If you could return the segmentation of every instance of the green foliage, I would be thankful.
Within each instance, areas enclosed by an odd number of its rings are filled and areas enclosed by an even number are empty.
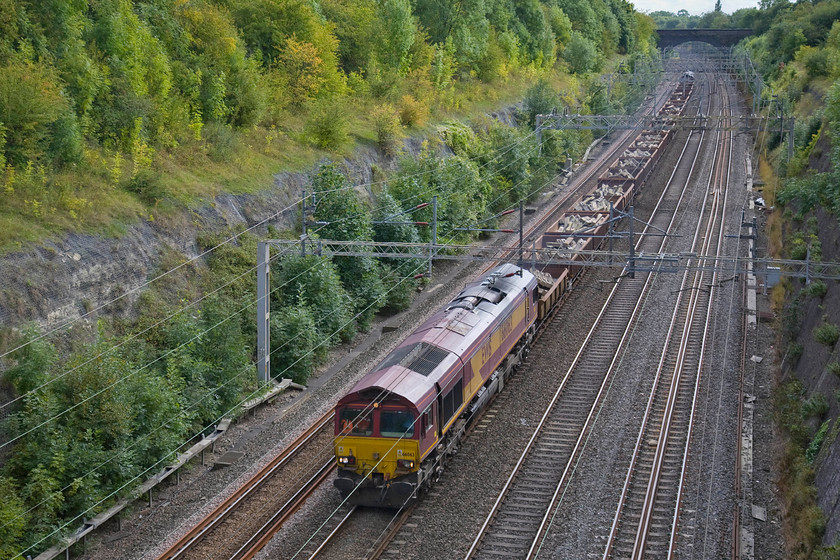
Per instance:
[[[318,49],[310,43],[296,41],[293,36],[286,38],[285,45],[277,48],[281,51],[277,58],[280,67],[287,80],[286,86],[294,104],[301,105],[315,96],[322,87],[324,80],[322,75],[323,69],[323,61],[318,55]]]
[[[203,129],[204,143],[206,147],[208,156],[212,161],[219,162],[228,162],[234,160],[238,152],[242,147],[242,142],[240,137],[230,126],[216,122],[209,122]]]
[[[30,522],[28,513],[25,508],[24,502],[13,479],[6,477],[0,477],[0,555],[4,558],[14,558],[23,551],[21,544],[26,528]]]
[[[512,28],[518,38],[527,62],[532,63],[536,68],[550,67],[554,64],[555,56],[555,37],[538,0],[522,0],[515,2],[516,19]]]
[[[834,361],[829,363],[827,367],[830,372],[839,377],[840,377],[840,362]]]
[[[5,150],[6,140],[6,131],[5,127],[1,121],[0,124],[0,170],[5,170],[6,164]]]
[[[813,438],[805,452],[805,456],[809,464],[813,464],[820,450],[831,423],[831,420],[825,420]]]
[[[10,355],[14,365],[6,370],[3,375],[4,380],[11,383],[19,394],[25,394],[40,386],[48,380],[47,374],[57,359],[57,354],[54,347],[41,338],[39,330],[35,326],[31,325],[24,328],[16,346],[23,346]]]
[[[577,74],[584,74],[592,71],[596,71],[599,67],[599,62],[597,59],[597,50],[594,43],[582,34],[573,31],[570,41],[563,54],[563,58],[568,64],[571,72]]]
[[[812,297],[817,298],[822,298],[826,295],[827,291],[827,286],[825,282],[821,280],[815,280],[806,288],[805,292]]]
[[[323,349],[318,349],[319,339],[315,321],[309,308],[304,306],[285,307],[271,313],[270,323],[271,339],[271,371],[273,376],[292,379],[296,383],[305,384],[311,374],[318,350],[323,355]]]
[[[370,211],[361,201],[357,193],[351,189],[348,181],[335,165],[324,165],[312,181],[312,188],[318,195],[314,217],[318,222],[327,222],[319,231],[320,236],[333,240],[355,240],[366,241],[371,240],[373,234]],[[362,331],[368,330],[373,317],[382,305],[381,298],[384,292],[377,261],[367,257],[336,257],[334,261],[343,285],[352,301],[356,323]]]
[[[68,110],[68,105],[61,93],[58,78],[50,67],[36,63],[10,63],[0,67],[0,119],[5,129],[5,140],[4,155],[6,160],[14,166],[23,166],[29,161],[38,161],[47,151],[50,143],[49,134],[53,126]]]
[[[382,0],[378,5],[378,15],[377,56],[379,60],[389,68],[397,71],[399,75],[406,75],[411,67],[411,49],[417,36],[417,31],[415,25],[409,0]]]
[[[400,150],[402,141],[404,137],[403,126],[401,122],[400,116],[392,105],[388,104],[382,104],[373,109],[371,116],[376,134],[377,147],[387,156],[395,156]]]
[[[558,50],[562,51],[569,42],[571,38],[572,28],[572,23],[568,16],[564,13],[562,9],[555,5],[549,5],[547,12],[547,21],[554,35]]]
[[[428,106],[424,102],[417,99],[411,95],[404,95],[401,99],[399,105],[399,118],[400,124],[407,127],[412,126],[422,126],[427,120],[429,112]]]
[[[541,114],[547,114],[559,109],[559,98],[557,93],[546,80],[541,79],[525,93],[524,108],[528,118],[528,127],[535,127],[536,115]]]
[[[840,337],[840,328],[831,323],[824,322],[813,329],[813,333],[814,339],[819,343],[832,348]]]
[[[372,236],[370,211],[363,203],[347,178],[340,170],[336,164],[323,164],[312,178],[311,186],[317,197],[314,218],[318,221],[327,223],[319,228],[318,234],[324,238],[334,240],[370,240]]]
[[[323,344],[316,350],[321,358],[329,348],[340,341],[352,339],[355,334],[351,301],[341,283],[337,268],[328,260],[316,256],[308,255],[304,257],[298,256],[289,256],[282,259],[272,268],[275,285],[279,285],[277,292],[280,305],[304,307],[308,308],[315,322],[318,338]]]
[[[376,36],[377,6],[375,0],[324,0],[319,3],[321,11],[326,19],[334,24],[334,32],[338,42],[338,55],[341,68],[348,73],[365,69],[374,51],[374,43]]]
[[[325,99],[315,100],[310,106],[309,117],[306,126],[306,136],[314,145],[321,149],[331,151],[340,151],[349,141],[349,127],[350,123],[345,105],[337,99]]]

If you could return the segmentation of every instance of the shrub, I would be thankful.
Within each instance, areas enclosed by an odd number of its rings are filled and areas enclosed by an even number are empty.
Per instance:
[[[331,151],[337,151],[347,144],[349,137],[349,120],[343,103],[334,98],[324,98],[310,104],[310,111],[305,133],[309,140],[320,149]]]
[[[215,122],[211,122],[206,124],[203,128],[207,149],[207,153],[211,160],[218,162],[228,162],[232,160],[240,146],[241,142],[239,135],[229,126]]]
[[[824,323],[814,328],[813,333],[814,337],[817,342],[832,348],[840,337],[840,329],[835,325],[831,323]]]
[[[377,137],[377,145],[383,153],[389,156],[395,155],[399,150],[400,143],[403,137],[402,125],[400,123],[401,120],[393,106],[389,104],[384,104],[376,107],[372,112],[372,116]]]
[[[597,58],[598,53],[595,44],[583,35],[573,31],[569,43],[564,52],[563,57],[569,65],[570,71],[575,74],[582,74],[596,70],[599,64]]]
[[[536,120],[536,115],[549,113],[554,109],[558,107],[559,101],[557,93],[546,80],[541,79],[527,91],[524,100],[525,111],[528,117],[528,123],[529,127],[534,127]]]
[[[151,170],[142,170],[135,175],[127,184],[126,189],[138,195],[141,200],[148,204],[155,204],[166,196],[166,192],[161,183],[159,174]]]
[[[51,140],[51,126],[69,111],[68,102],[61,93],[60,80],[52,68],[45,65],[33,63],[23,64],[8,64],[0,68],[0,118],[5,129],[5,159],[15,166],[23,165],[30,160],[36,160],[44,154]]]
[[[803,402],[802,407],[802,415],[804,419],[812,417],[821,418],[827,414],[829,410],[829,406],[826,398],[824,394],[816,392],[808,399]]]
[[[808,447],[805,454],[809,464],[813,464],[820,450],[831,422],[831,420],[826,420],[821,426],[815,435]]]
[[[291,378],[295,383],[305,384],[310,376],[315,359],[315,350],[320,340],[313,316],[309,309],[304,306],[282,307],[279,311],[271,313],[270,323],[271,329],[271,370],[272,376]]]
[[[29,515],[14,480],[4,477],[0,477],[0,556],[8,558],[14,558],[23,551],[20,542],[25,533]]]
[[[830,372],[840,377],[840,364],[836,361],[829,363],[827,367]]]
[[[813,282],[806,288],[805,293],[815,298],[820,298],[824,297],[827,292],[827,287],[826,283],[821,280],[817,280]]]
[[[422,126],[428,117],[428,108],[426,104],[410,95],[404,95],[400,101],[399,114],[400,123],[404,126]]]

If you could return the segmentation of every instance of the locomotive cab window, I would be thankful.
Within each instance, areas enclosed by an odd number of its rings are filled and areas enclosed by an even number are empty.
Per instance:
[[[415,430],[415,419],[411,412],[404,410],[393,410],[383,409],[380,413],[380,435],[383,437],[402,437],[409,438],[413,437]]]
[[[373,432],[373,424],[371,411],[361,408],[343,408],[340,414],[340,419],[341,433],[345,435],[364,436],[370,436]]]
[[[424,435],[433,429],[433,417],[431,409],[427,409],[423,415],[423,435]]]

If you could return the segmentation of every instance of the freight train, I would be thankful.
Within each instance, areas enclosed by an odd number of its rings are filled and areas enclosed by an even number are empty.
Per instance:
[[[509,263],[497,266],[484,277],[468,286],[414,331],[362,379],[336,404],[334,450],[338,468],[334,484],[351,504],[399,508],[411,503],[440,476],[476,414],[503,388],[506,380],[527,355],[539,325],[550,317],[583,265],[555,264],[533,272]],[[670,130],[643,131],[597,181],[593,191],[584,195],[534,242],[540,247],[557,249],[574,261],[576,252],[597,247],[607,230],[612,207],[623,211],[644,181],[667,143]],[[658,116],[680,115],[684,110],[693,84],[681,81]],[[585,230],[590,236],[575,236]]]

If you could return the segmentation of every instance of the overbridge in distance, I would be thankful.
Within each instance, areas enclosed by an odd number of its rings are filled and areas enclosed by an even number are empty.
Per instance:
[[[718,47],[729,47],[733,46],[743,39],[753,34],[753,30],[745,28],[723,29],[699,28],[693,29],[657,29],[656,32],[659,36],[659,48],[664,49],[688,42],[703,42]]]

